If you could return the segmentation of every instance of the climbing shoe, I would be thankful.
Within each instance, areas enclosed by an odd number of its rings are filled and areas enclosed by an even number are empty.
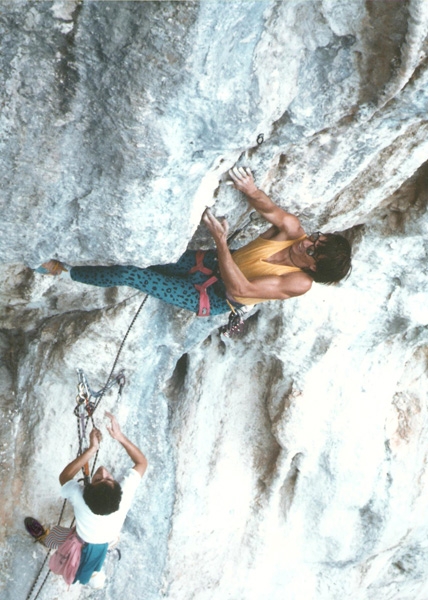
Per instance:
[[[34,270],[37,272],[43,274],[47,274],[55,276],[59,276],[62,272],[66,272],[69,270],[65,268],[64,264],[57,260],[53,259],[44,263],[39,267]]]
[[[44,528],[37,520],[31,517],[26,517],[24,520],[25,527],[28,533],[37,541],[41,541],[45,538],[49,531]]]

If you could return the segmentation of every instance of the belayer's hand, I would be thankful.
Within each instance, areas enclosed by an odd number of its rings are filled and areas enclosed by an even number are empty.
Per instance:
[[[111,425],[106,427],[112,438],[116,439],[116,440],[120,438],[122,435],[121,429],[119,424],[115,416],[111,413],[107,411],[106,410],[105,415],[110,419]]]
[[[92,448],[98,450],[99,446],[100,443],[102,439],[102,435],[100,430],[94,427],[90,433],[89,440],[90,444],[90,448]]]

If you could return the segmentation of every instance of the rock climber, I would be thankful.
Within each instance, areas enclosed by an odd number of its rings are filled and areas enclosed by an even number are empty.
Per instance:
[[[105,578],[101,570],[109,545],[117,540],[121,529],[141,479],[147,469],[147,460],[143,453],[123,434],[116,418],[112,413],[106,412],[106,416],[110,419],[110,424],[107,428],[112,438],[121,444],[134,464],[128,471],[120,484],[104,466],[100,466],[93,475],[91,481],[82,486],[74,478],[84,466],[97,452],[102,436],[99,429],[93,427],[89,440],[89,448],[65,467],[59,477],[61,488],[61,496],[69,501],[73,507],[75,518],[75,529],[55,525],[50,531],[45,530],[38,521],[30,517],[24,520],[26,527],[30,534],[49,548],[61,551],[61,547],[72,534],[81,544],[81,553],[77,571],[73,574],[72,583],[78,581],[82,584],[90,583],[95,588],[102,587]]]
[[[234,187],[245,194],[251,206],[259,212],[271,225],[269,229],[253,241],[233,253],[227,246],[228,225],[226,220],[219,221],[207,208],[202,218],[214,240],[217,249],[205,252],[186,251],[177,263],[141,268],[134,266],[80,266],[70,268],[70,276],[75,281],[103,287],[126,285],[140,290],[166,302],[204,316],[222,314],[229,310],[270,300],[284,300],[304,294],[310,290],[313,281],[328,284],[338,282],[349,274],[351,267],[351,245],[342,235],[319,232],[307,235],[303,229],[299,219],[276,205],[264,192],[257,188],[250,168],[236,167],[229,172]],[[42,273],[59,274],[65,267],[58,261],[50,261],[42,266]]]

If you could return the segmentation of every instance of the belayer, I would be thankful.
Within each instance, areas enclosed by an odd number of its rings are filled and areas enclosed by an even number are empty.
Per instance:
[[[54,573],[61,574],[68,584],[79,582],[97,588],[102,587],[104,580],[101,570],[110,544],[117,540],[139,484],[147,468],[147,460],[143,453],[124,435],[114,415],[105,412],[112,424],[107,428],[111,436],[121,444],[134,464],[119,483],[105,467],[101,466],[97,469],[91,479],[82,486],[74,478],[82,468],[97,452],[101,438],[101,432],[95,428],[90,433],[89,448],[65,467],[59,477],[62,497],[68,500],[73,505],[76,527],[69,528],[56,525],[49,531],[45,531],[38,521],[30,517],[25,518],[26,528],[32,536],[49,548],[58,550],[50,558],[49,567]]]
[[[201,316],[217,315],[248,305],[252,305],[268,300],[283,300],[301,295],[309,291],[313,281],[328,284],[340,281],[351,271],[351,245],[342,235],[317,232],[307,236],[298,218],[279,207],[262,191],[256,187],[250,168],[236,167],[229,172],[234,186],[245,194],[251,206],[259,212],[272,225],[269,229],[253,241],[234,252],[230,251],[227,244],[228,225],[226,220],[218,221],[207,208],[202,218],[214,240],[217,251],[187,251],[176,263],[140,268],[136,266],[79,266],[70,268],[70,276],[74,281],[102,287],[130,286],[175,306],[194,312]],[[43,264],[39,271],[57,275],[66,268],[58,261],[53,260]]]

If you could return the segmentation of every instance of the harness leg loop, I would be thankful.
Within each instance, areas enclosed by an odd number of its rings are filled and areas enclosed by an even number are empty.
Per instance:
[[[202,284],[198,285],[199,284],[194,284],[195,289],[200,293],[199,302],[199,309],[197,313],[199,317],[206,317],[210,316],[210,302],[209,297],[206,289],[217,281],[218,281],[217,277],[213,276]]]
[[[189,273],[201,272],[207,275],[212,275],[213,271],[207,267],[204,266],[203,262],[205,255],[205,251],[201,250],[197,250],[195,258],[196,258],[196,262],[195,266],[190,269]]]

